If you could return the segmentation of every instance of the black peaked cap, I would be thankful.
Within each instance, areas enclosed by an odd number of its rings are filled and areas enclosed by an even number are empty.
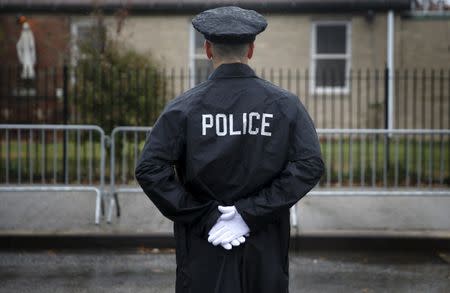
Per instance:
[[[236,44],[254,42],[256,35],[264,31],[267,26],[267,22],[262,15],[253,10],[249,10],[234,6],[229,6],[225,7],[221,7],[204,11],[194,17],[192,21],[194,28],[204,35],[204,38],[214,43],[225,43]]]

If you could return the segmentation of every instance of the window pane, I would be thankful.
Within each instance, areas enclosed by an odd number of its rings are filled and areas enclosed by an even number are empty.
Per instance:
[[[86,50],[92,52],[92,50],[99,52],[103,52],[104,45],[105,41],[106,30],[103,26],[95,25],[77,25],[76,44],[81,51]]]
[[[346,25],[318,25],[316,33],[316,46],[317,54],[346,54]]]
[[[81,26],[81,25],[77,27],[77,37],[79,41],[82,41],[89,40],[91,35],[92,35],[93,29],[91,26]]]
[[[195,46],[195,54],[203,54],[204,50],[203,49],[204,40],[205,40],[203,35],[196,30],[195,31],[195,36],[194,34],[195,42],[194,40]]]
[[[345,87],[345,77],[346,59],[328,59],[326,60],[316,60],[316,87]]]
[[[195,84],[197,84],[201,82],[206,80],[211,72],[213,71],[212,63],[210,60],[206,59],[195,59],[195,73],[194,71],[195,79]]]

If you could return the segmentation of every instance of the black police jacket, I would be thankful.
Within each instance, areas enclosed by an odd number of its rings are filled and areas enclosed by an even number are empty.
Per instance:
[[[155,124],[145,143],[135,171],[135,177],[145,193],[163,214],[174,222],[177,267],[176,292],[224,292],[241,293],[288,292],[288,251],[290,235],[289,209],[316,185],[322,174],[324,168],[317,135],[312,121],[298,97],[256,76],[254,71],[247,65],[239,63],[221,65],[202,83],[169,102]],[[208,232],[220,216],[217,205],[234,205],[250,228],[250,235],[245,243],[229,251],[207,242]]]

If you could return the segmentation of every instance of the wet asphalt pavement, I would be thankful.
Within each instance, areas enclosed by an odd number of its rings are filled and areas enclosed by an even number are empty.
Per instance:
[[[175,258],[173,251],[157,251],[145,248],[130,251],[106,251],[78,252],[49,250],[40,252],[0,252],[0,292],[38,292],[52,293],[61,292],[134,292],[161,293],[174,292]],[[411,292],[450,293],[450,253],[437,253],[361,252],[310,252],[290,253],[290,292],[359,292],[363,293],[380,292]]]

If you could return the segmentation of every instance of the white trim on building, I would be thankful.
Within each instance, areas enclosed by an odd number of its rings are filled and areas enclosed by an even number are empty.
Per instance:
[[[212,70],[212,65],[211,61],[207,59],[203,49],[203,41],[201,44],[197,42],[196,38],[201,36],[202,42],[204,39],[201,34],[197,31],[190,24],[189,59],[189,66],[190,82],[190,86],[192,87],[206,79]]]
[[[76,20],[72,20],[70,25],[71,35],[71,62],[72,66],[76,66],[77,64],[77,60],[81,57],[79,51],[78,45],[79,37],[79,31],[81,27],[88,28],[92,28],[95,24],[95,20],[93,19],[80,19]]]
[[[351,20],[333,20],[325,21],[321,20],[319,21],[313,21],[311,26],[310,69],[311,78],[310,79],[310,92],[313,94],[349,94],[349,77],[351,65]],[[317,28],[320,26],[342,26],[342,25],[346,27],[345,53],[331,54],[317,53]],[[317,60],[338,60],[345,60],[345,69],[344,86],[317,86],[316,76]]]
[[[195,85],[195,36],[195,30],[192,26],[190,22],[189,25],[189,81],[190,87],[196,86]]]

